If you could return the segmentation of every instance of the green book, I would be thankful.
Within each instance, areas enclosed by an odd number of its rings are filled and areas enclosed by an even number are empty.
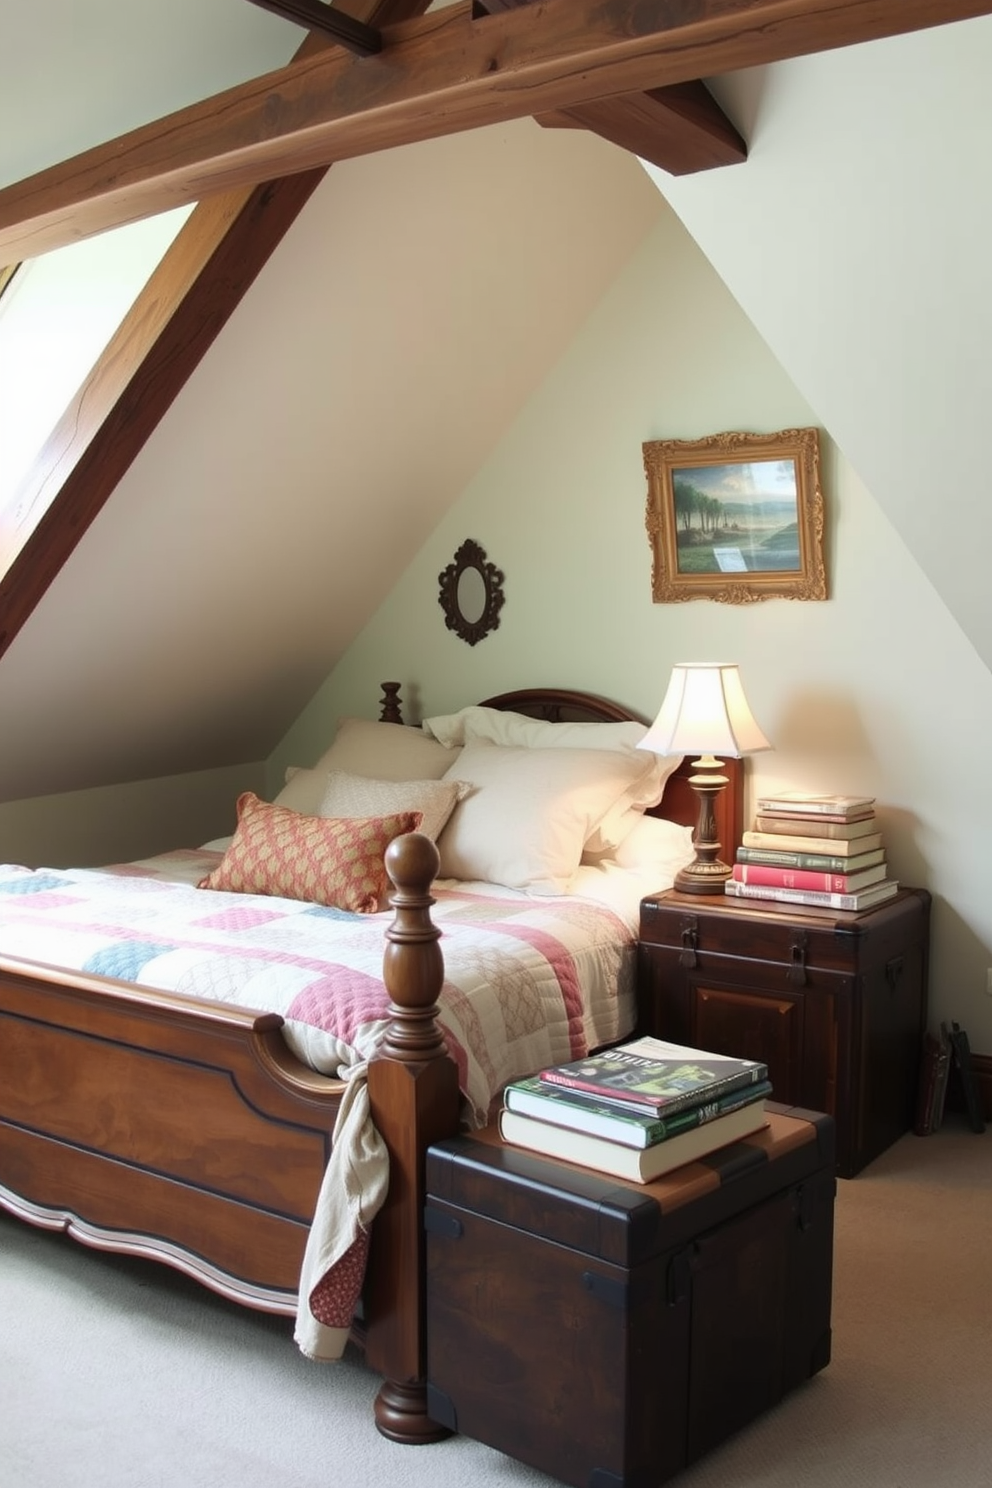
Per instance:
[[[656,1117],[624,1109],[621,1102],[611,1103],[586,1093],[550,1083],[536,1076],[510,1083],[504,1091],[504,1108],[542,1121],[595,1135],[632,1147],[644,1148],[666,1140],[682,1132],[704,1124],[741,1106],[764,1100],[772,1093],[771,1083],[766,1080],[666,1117]]]
[[[738,863],[834,873],[854,873],[883,863],[886,855],[883,847],[866,852],[847,856],[797,851],[742,847],[737,849],[736,858]]]
[[[599,1052],[580,1060],[540,1071],[541,1081],[585,1092],[649,1115],[667,1117],[768,1079],[768,1068],[764,1062],[733,1057],[670,1043],[649,1036]]]

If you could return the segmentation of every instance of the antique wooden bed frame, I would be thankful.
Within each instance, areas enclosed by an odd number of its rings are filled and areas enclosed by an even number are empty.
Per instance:
[[[343,1087],[296,1061],[280,1034],[280,1016],[184,998],[118,981],[0,957],[0,1206],[37,1227],[64,1231],[87,1246],[156,1259],[179,1269],[232,1301],[274,1313],[294,1314],[300,1266]],[[443,957],[429,909],[438,853],[426,838],[398,838],[387,854],[396,917],[385,933],[383,979],[391,999],[391,1024],[368,1073],[372,1114],[391,1156],[388,1197],[374,1224],[360,1322],[353,1334],[383,1381],[374,1406],[377,1428],[401,1443],[428,1442],[447,1434],[426,1412],[422,1218],[425,1149],[459,1128],[459,1102],[455,1066],[447,1056],[434,1014],[443,979]],[[624,721],[635,716],[608,701],[574,691],[527,689],[487,699],[485,704],[555,721]],[[743,776],[738,761],[727,762],[730,784],[718,802],[718,830],[725,852],[740,841]],[[688,760],[668,782],[659,814],[694,826],[698,809]],[[384,686],[383,720],[401,722],[394,683]]]

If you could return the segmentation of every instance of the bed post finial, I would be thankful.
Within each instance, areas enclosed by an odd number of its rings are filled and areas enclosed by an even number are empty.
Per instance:
[[[399,724],[403,724],[402,705],[399,696],[400,682],[382,682],[380,686],[383,695],[380,707],[380,721]]]
[[[390,899],[396,917],[385,933],[387,943],[383,964],[384,983],[391,999],[391,1021],[380,1046],[381,1054],[407,1063],[427,1059],[443,1054],[445,1047],[435,1016],[444,975],[443,958],[438,943],[441,933],[429,914],[434,901],[429,891],[439,866],[439,854],[433,840],[416,831],[396,837],[386,850],[385,865],[396,890]]]

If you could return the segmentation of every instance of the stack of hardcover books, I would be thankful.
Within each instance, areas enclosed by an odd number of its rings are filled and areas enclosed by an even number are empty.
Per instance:
[[[538,1075],[507,1085],[498,1126],[504,1141],[540,1154],[569,1161],[632,1181],[646,1183],[752,1134],[767,1124],[765,1103],[772,1090],[764,1062],[734,1058],[645,1037],[568,1064],[547,1068]]]
[[[795,792],[759,797],[754,831],[745,831],[725,892],[731,896],[850,911],[864,910],[886,901],[897,893],[898,881],[890,877],[874,807],[875,797]]]

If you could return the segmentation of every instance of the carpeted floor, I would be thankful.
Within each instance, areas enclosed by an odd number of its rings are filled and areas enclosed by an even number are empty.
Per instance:
[[[297,1354],[287,1321],[239,1310],[167,1270],[126,1258],[104,1256],[0,1215],[0,1485],[4,1488],[374,1488],[400,1483],[405,1488],[549,1488],[553,1480],[464,1437],[425,1448],[402,1448],[380,1438],[371,1421],[377,1380],[356,1356],[333,1366],[315,1366]],[[907,1136],[855,1180],[839,1183],[836,1217],[833,1360],[827,1369],[759,1421],[675,1480],[680,1488],[986,1488],[992,1481],[992,1135],[976,1136],[952,1115],[940,1133],[926,1140]]]

